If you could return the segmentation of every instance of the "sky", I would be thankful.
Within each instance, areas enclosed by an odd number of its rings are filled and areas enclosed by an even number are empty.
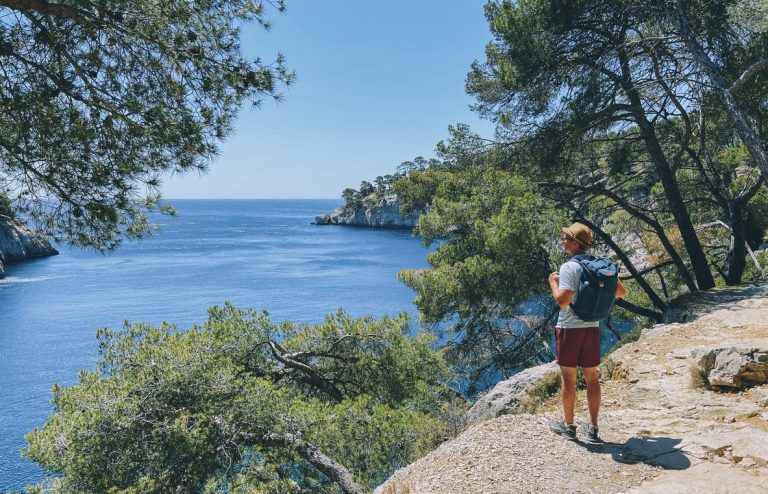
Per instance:
[[[166,199],[230,198],[235,199],[337,199],[345,187],[358,188],[361,181],[394,172],[399,164],[418,156],[433,157],[435,144],[448,136],[447,126],[467,122],[473,130],[488,138],[493,135],[492,125],[469,110],[474,98],[465,94],[465,78],[473,60],[484,60],[484,48],[491,38],[483,10],[484,0],[382,0],[378,1],[306,0],[286,0],[286,13],[271,12],[272,29],[267,32],[254,25],[246,26],[242,36],[244,52],[250,57],[260,56],[264,61],[273,60],[278,51],[286,57],[286,65],[297,73],[295,83],[282,91],[284,101],[264,100],[261,108],[243,106],[232,136],[220,146],[220,155],[212,162],[208,173],[166,177],[161,192]]]

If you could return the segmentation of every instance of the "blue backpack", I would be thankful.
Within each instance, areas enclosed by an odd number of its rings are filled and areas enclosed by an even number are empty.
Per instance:
[[[582,254],[571,257],[573,261],[577,262],[582,268],[579,286],[575,303],[571,303],[570,306],[578,317],[585,321],[601,321],[606,319],[609,314],[614,302],[618,283],[618,271],[615,265],[607,258],[597,258],[590,255]]]

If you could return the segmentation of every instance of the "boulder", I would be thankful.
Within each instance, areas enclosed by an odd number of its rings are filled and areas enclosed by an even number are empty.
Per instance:
[[[47,238],[25,226],[9,221],[0,221],[0,278],[4,273],[4,263],[16,262],[22,260],[59,254],[57,250],[53,248]]]
[[[499,382],[493,389],[477,400],[471,408],[465,413],[465,420],[468,425],[497,417],[502,415],[522,413],[526,412],[525,401],[529,396],[529,390],[549,374],[558,372],[558,367],[555,361],[526,369],[506,380]]]
[[[331,215],[327,213],[324,213],[319,215],[315,216],[315,220],[314,224],[319,225],[324,225],[331,224]]]
[[[768,383],[768,349],[729,347],[697,351],[696,356],[696,365],[702,376],[706,376],[710,386],[716,389],[720,388],[741,389],[750,386]]]

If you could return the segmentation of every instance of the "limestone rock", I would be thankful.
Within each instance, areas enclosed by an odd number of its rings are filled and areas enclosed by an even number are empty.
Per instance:
[[[323,213],[319,215],[316,215],[314,224],[318,225],[322,225],[331,224],[331,215],[327,213]]]
[[[0,278],[4,273],[4,263],[16,262],[22,260],[59,254],[51,245],[47,238],[25,226],[7,221],[0,221]]]
[[[707,376],[709,384],[714,388],[726,387],[731,388],[743,388],[750,385],[762,384],[768,382],[768,349],[728,347],[699,351],[697,365],[702,374]]]
[[[440,445],[436,450],[397,472],[374,492],[385,494],[476,494],[521,492],[658,493],[768,493],[768,383],[737,393],[717,393],[698,386],[697,362],[711,353],[705,360],[717,362],[718,348],[724,356],[734,349],[761,364],[768,348],[768,282],[716,289],[690,296],[685,305],[693,320],[687,323],[663,324],[644,330],[638,341],[628,343],[611,354],[600,369],[603,403],[600,414],[600,435],[605,442],[597,445],[568,441],[549,432],[547,422],[562,419],[559,398],[553,397],[534,413],[509,414],[472,424],[457,437]],[[589,418],[584,391],[578,391],[575,421],[582,422]],[[494,390],[485,398],[494,402]]]
[[[640,486],[627,491],[626,494],[670,494],[687,493],[760,494],[768,492],[768,477],[761,475],[756,475],[722,464],[703,463],[684,470],[676,471],[672,473],[644,483]]]
[[[375,228],[408,229],[413,228],[418,220],[419,214],[405,215],[400,212],[400,202],[395,194],[389,194],[380,199],[374,207],[368,208],[362,207],[350,212],[340,208],[335,209],[331,214],[325,213],[316,215],[314,225],[343,225],[369,227]]]
[[[497,417],[503,415],[521,413],[526,411],[522,400],[528,396],[528,390],[539,382],[547,375],[554,372],[558,372],[558,365],[554,362],[548,363],[526,369],[506,380],[500,382],[490,391],[479,399],[475,403],[465,415],[466,424],[472,424]]]
[[[768,385],[763,385],[765,386],[751,389],[751,395],[754,401],[758,404],[763,407],[768,408]],[[768,412],[766,412],[764,418],[768,423]]]

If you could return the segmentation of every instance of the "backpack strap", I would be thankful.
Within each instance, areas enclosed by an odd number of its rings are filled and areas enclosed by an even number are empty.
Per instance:
[[[580,266],[581,270],[579,277],[579,283],[575,291],[577,295],[581,290],[584,279],[584,272],[585,268],[583,263],[588,260],[589,256],[586,254],[578,254],[571,257],[570,261],[574,262]],[[569,303],[569,307],[573,310],[574,306],[573,300]]]
[[[580,265],[584,262],[589,260],[593,260],[595,259],[593,255],[587,254],[578,254],[571,257],[571,260],[580,264]]]

